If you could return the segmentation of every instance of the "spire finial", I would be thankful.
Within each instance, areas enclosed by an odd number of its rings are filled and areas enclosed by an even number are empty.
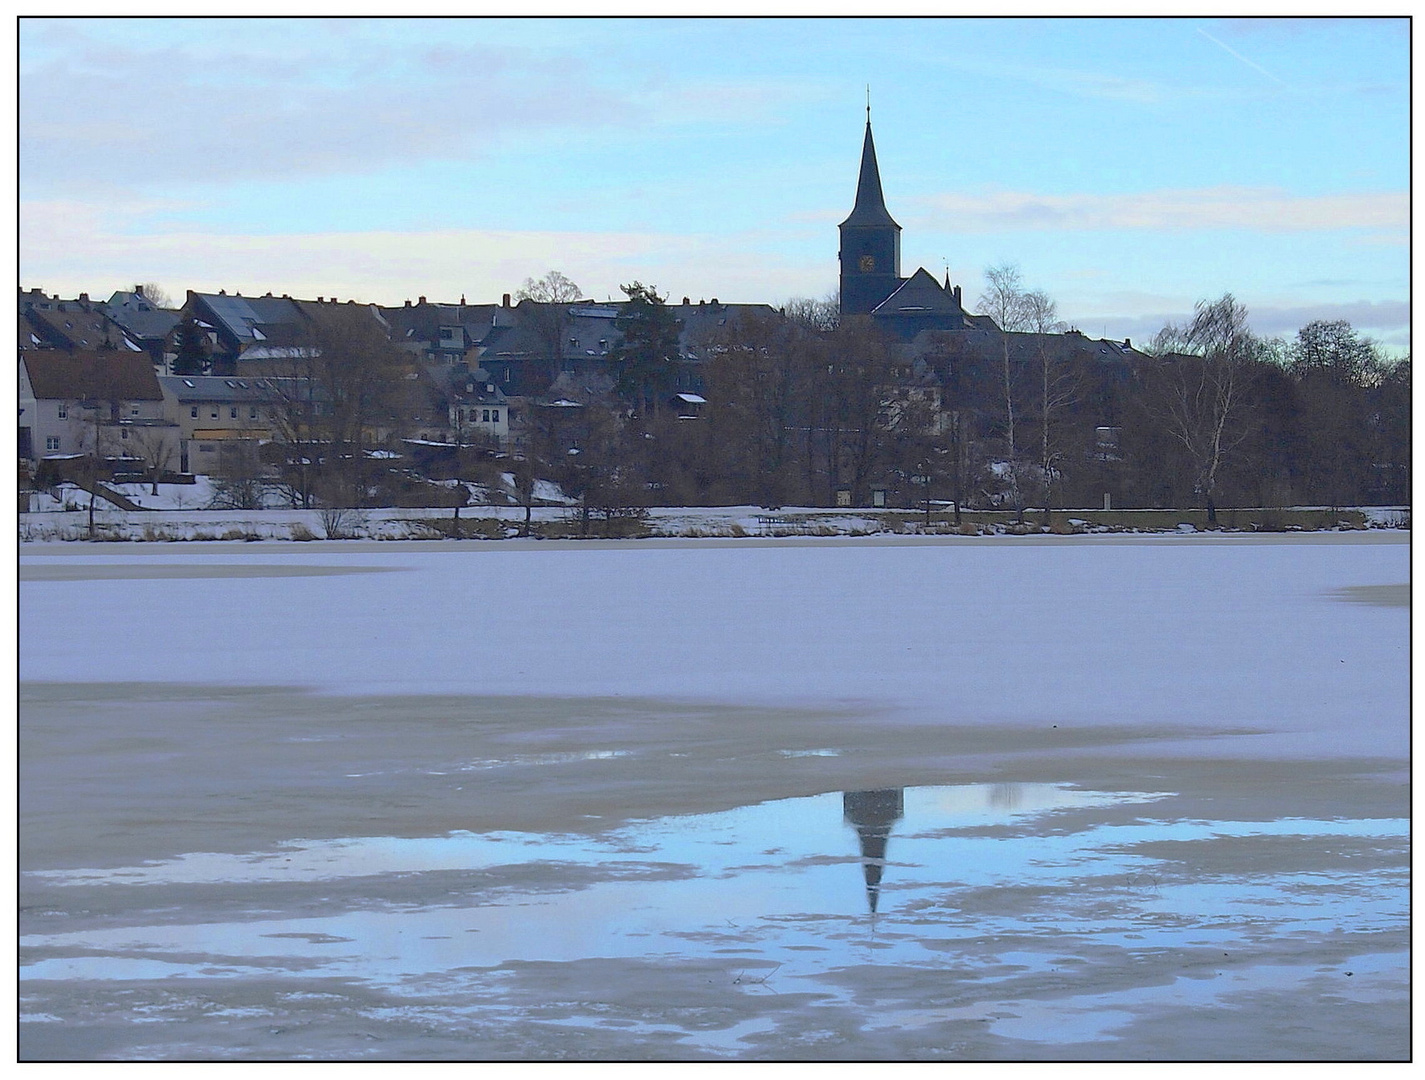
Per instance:
[[[871,118],[870,89],[869,83],[867,84],[866,89],[867,105],[866,103],[867,121],[869,126]]]

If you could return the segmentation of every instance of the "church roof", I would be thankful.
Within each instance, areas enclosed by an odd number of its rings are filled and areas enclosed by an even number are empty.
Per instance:
[[[945,289],[922,267],[911,277],[902,281],[895,291],[872,311],[872,316],[962,314],[961,306],[950,292]]]
[[[885,205],[868,114],[859,179],[855,204],[852,212],[840,227],[889,226],[899,230],[900,226],[892,219]]]

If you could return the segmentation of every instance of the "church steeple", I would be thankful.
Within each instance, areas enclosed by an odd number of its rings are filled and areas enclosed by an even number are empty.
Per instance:
[[[899,231],[900,226],[893,220],[885,205],[868,110],[855,205],[850,215],[841,225],[842,229],[848,226],[888,226]]]
[[[851,213],[839,226],[841,241],[840,307],[842,316],[868,314],[900,285],[900,227],[890,215],[885,205],[872,132],[868,102],[866,126],[855,203]]]

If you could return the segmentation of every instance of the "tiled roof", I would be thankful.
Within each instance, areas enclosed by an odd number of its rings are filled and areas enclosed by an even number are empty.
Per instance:
[[[148,354],[117,350],[100,350],[73,352],[58,350],[33,350],[21,355],[36,399],[75,400],[92,399],[105,400],[162,400],[163,395]]]
[[[162,389],[180,402],[199,401],[225,401],[242,402],[261,400],[272,395],[271,391],[259,380],[246,377],[238,378],[218,376],[175,376],[158,376]]]
[[[100,306],[107,316],[137,338],[165,338],[177,324],[180,317],[177,311],[156,307],[139,294],[131,292],[115,292],[108,301]]]
[[[111,346],[125,348],[123,331],[100,311],[83,309],[76,306],[67,306],[63,309],[53,310],[31,309],[28,316],[41,331],[41,336],[46,337],[59,347],[84,350]]]

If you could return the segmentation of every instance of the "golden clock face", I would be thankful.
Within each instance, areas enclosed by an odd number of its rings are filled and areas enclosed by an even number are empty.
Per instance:
[[[861,256],[859,262],[860,271],[866,273],[873,272],[875,268],[875,259],[873,255],[866,254]]]

